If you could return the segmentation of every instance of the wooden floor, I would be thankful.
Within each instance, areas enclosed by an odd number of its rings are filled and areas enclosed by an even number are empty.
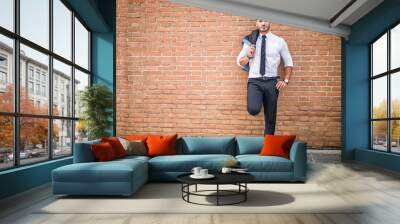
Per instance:
[[[242,223],[248,224],[259,223],[302,223],[306,224],[321,223],[359,223],[400,224],[400,175],[357,163],[310,163],[308,182],[316,183],[325,187],[347,201],[362,201],[368,205],[360,213],[352,214],[150,214],[37,214],[33,212],[39,207],[53,200],[49,186],[45,186],[17,196],[0,203],[0,223],[25,223],[29,224],[72,223],[82,223],[127,224],[131,223],[146,224],[181,224],[198,224],[212,224],[227,223],[231,224]]]

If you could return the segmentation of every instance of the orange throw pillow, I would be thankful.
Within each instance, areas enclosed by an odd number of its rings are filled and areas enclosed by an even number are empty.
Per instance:
[[[117,137],[103,137],[101,140],[101,142],[106,142],[110,143],[114,151],[117,158],[125,157],[126,155],[126,151],[123,147],[123,145],[122,145]]]
[[[264,144],[262,149],[260,153],[260,155],[265,156],[278,156],[283,157],[289,159],[290,157],[290,149],[296,137],[295,135],[284,136],[270,135],[265,135],[264,140]]]
[[[170,136],[151,136],[153,135],[148,136],[146,141],[148,148],[148,156],[152,157],[164,155],[175,155],[176,153],[176,144],[177,134]]]
[[[97,144],[93,144],[91,145],[91,149],[97,161],[103,162],[104,161],[109,161],[117,158],[115,154],[115,152],[112,146],[109,142],[104,142]]]

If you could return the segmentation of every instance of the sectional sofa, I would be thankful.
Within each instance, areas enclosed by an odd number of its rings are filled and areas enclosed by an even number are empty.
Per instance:
[[[154,182],[175,181],[178,175],[189,172],[194,167],[199,166],[208,169],[212,172],[217,172],[231,159],[236,160],[241,167],[246,169],[256,177],[256,181],[263,182],[305,182],[307,165],[306,144],[300,141],[295,141],[291,148],[290,159],[272,156],[262,156],[258,155],[263,145],[263,137],[184,137],[178,138],[176,143],[177,155],[161,156],[150,158],[146,156],[128,156],[121,159],[105,162],[96,162],[91,150],[90,144],[100,143],[95,141],[76,144],[72,164],[60,167],[52,171],[52,185],[54,194],[81,195],[132,195],[142,186],[149,181]]]

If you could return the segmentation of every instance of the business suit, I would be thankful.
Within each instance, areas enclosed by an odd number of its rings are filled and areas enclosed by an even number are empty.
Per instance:
[[[251,43],[247,37],[243,41],[243,47],[237,58],[238,65],[249,72],[247,88],[247,109],[250,115],[256,115],[261,111],[261,107],[264,106],[264,113],[265,125],[264,134],[274,134],[276,122],[277,106],[279,91],[276,87],[278,82],[278,68],[282,58],[285,67],[293,67],[293,62],[286,41],[282,38],[275,35],[270,32],[265,33],[267,34],[259,35],[254,39],[254,43]],[[248,64],[244,65],[240,65],[240,60],[246,56],[251,46],[251,44],[255,44],[255,52],[253,57],[248,59]]]

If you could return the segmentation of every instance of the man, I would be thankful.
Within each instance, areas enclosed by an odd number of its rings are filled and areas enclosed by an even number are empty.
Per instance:
[[[287,87],[292,72],[293,64],[292,59],[286,41],[282,38],[271,33],[270,30],[270,22],[262,20],[256,20],[257,29],[243,39],[243,47],[237,58],[237,64],[244,69],[249,71],[247,87],[247,111],[253,116],[258,114],[261,110],[262,104],[264,107],[264,113],[265,125],[264,134],[274,134],[276,121],[277,105],[279,91]],[[278,80],[278,68],[282,58],[284,65],[284,80]]]

